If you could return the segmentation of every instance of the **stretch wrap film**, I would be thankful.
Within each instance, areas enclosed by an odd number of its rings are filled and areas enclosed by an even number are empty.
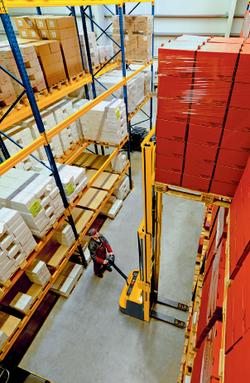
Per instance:
[[[203,192],[207,192],[227,196],[233,196],[244,170],[250,152],[250,100],[249,96],[250,78],[250,41],[242,38],[209,38],[197,36],[182,36],[174,41],[168,43],[163,47],[159,48],[158,61],[159,80],[158,85],[158,102],[156,132],[156,181],[167,184],[180,186]]]

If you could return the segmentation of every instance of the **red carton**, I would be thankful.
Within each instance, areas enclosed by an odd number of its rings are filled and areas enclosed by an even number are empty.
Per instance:
[[[245,131],[225,129],[223,133],[223,139],[222,137],[221,147],[228,149],[250,152],[250,131],[245,130]]]
[[[198,191],[208,192],[209,185],[210,181],[210,177],[196,177],[192,175],[189,175],[184,173],[182,183],[182,187]]]
[[[156,124],[156,133],[157,137],[173,140],[185,140],[186,124],[185,122],[177,122],[169,121],[158,118]]]
[[[161,138],[157,138],[156,143],[156,149],[158,154],[160,154],[168,156],[172,156],[179,155],[183,156],[184,150],[184,141],[180,140],[170,140]]]
[[[218,159],[218,162],[222,163],[226,166],[232,166],[230,167],[240,168],[240,167],[244,169],[246,165],[249,156],[249,152],[232,150],[230,149],[220,148]]]
[[[219,127],[206,126],[198,125],[191,123],[190,122],[188,137],[188,141],[191,143],[203,144],[207,145],[214,144],[218,144],[219,142],[220,137],[222,129]]]
[[[180,185],[181,175],[181,173],[167,171],[160,169],[156,168],[155,178],[156,182],[160,182],[165,184],[176,185]]]
[[[233,184],[234,183],[228,183],[215,180],[213,180],[211,186],[210,191],[211,193],[227,197],[233,197],[237,187],[237,183]]]
[[[166,171],[181,172],[182,170],[183,158],[179,155],[167,156],[157,153],[156,156],[156,168],[161,169]]]

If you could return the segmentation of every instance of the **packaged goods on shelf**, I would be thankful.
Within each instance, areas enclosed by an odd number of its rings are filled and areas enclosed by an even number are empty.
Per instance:
[[[128,194],[130,190],[130,186],[129,177],[127,176],[125,176],[120,182],[116,189],[115,189],[113,193],[118,200],[124,200]]]
[[[82,168],[70,165],[62,164],[57,164],[57,167],[60,177],[62,183],[68,200],[70,202],[75,199],[75,198],[85,187],[87,183],[86,170]],[[38,163],[35,170],[41,174],[48,176],[52,174],[50,170],[42,165]],[[44,161],[47,166],[50,164],[46,161]],[[53,180],[53,177],[48,178]]]
[[[115,144],[119,144],[126,135],[127,133],[126,118],[126,114],[125,105],[123,100],[115,100],[110,102],[108,101],[103,101],[101,102],[81,117],[82,128],[85,139]]]
[[[64,67],[63,59],[61,51],[59,42],[54,40],[55,41],[47,40],[48,41],[38,41],[30,43],[35,49],[41,65],[46,83],[48,88],[62,81],[66,81],[66,75]]]
[[[33,303],[33,299],[32,296],[29,295],[24,293],[18,292],[16,296],[14,298],[10,303],[10,307],[11,307],[19,311],[24,314],[27,314],[29,310]]]
[[[128,101],[128,111],[129,113],[133,112],[138,105],[142,102],[145,96],[144,89],[144,85],[145,77],[143,73],[140,73],[136,76],[128,81],[127,85]],[[117,82],[122,80],[122,75],[121,71],[113,71],[100,77],[100,82],[107,88],[114,86]],[[119,98],[123,98],[123,91],[121,87],[113,94]],[[100,84],[97,84],[96,89],[98,94],[103,93],[104,89]],[[111,100],[115,98],[111,95],[107,99]]]
[[[71,227],[68,223],[64,223],[60,228],[56,230],[54,237],[56,241],[64,246],[68,246],[69,247],[74,243],[75,239],[75,237],[73,231]],[[72,214],[75,224],[77,232],[80,233],[89,222],[93,216],[93,212],[91,211],[79,208],[74,208],[72,212]]]
[[[63,99],[50,107],[46,110],[53,112],[55,120],[57,124],[64,120],[71,115],[74,111],[72,101],[71,99]],[[72,145],[70,144],[77,142],[82,138],[81,133],[78,128],[76,122],[74,122],[58,134],[60,135],[61,142],[62,146],[65,152],[70,146]]]
[[[146,67],[141,73],[145,74],[144,75],[144,94],[145,96],[149,94],[151,91],[151,71],[150,67]],[[141,65],[137,64],[132,64],[129,66],[130,70],[135,71],[141,68]],[[130,74],[129,70],[127,73],[128,74]],[[111,73],[113,73],[112,71]]]
[[[18,144],[22,147],[26,147],[27,146],[33,141],[33,138],[30,127],[27,128],[23,126],[25,125],[20,124],[22,125],[15,126],[9,129],[8,130],[8,136]],[[29,156],[27,158],[17,164],[16,163],[16,168],[20,168],[26,170],[31,170],[33,165],[37,162],[33,157]],[[6,147],[8,151],[11,156],[17,153],[21,148],[13,142],[6,138],[4,141]],[[40,154],[39,150],[37,150],[31,153],[39,159],[40,158]]]
[[[18,327],[21,321],[22,320],[14,316],[1,311],[0,314],[0,331],[2,331],[9,339]]]
[[[0,332],[0,349],[2,348],[6,341],[7,341],[8,337],[5,332],[4,333],[1,329]]]
[[[40,237],[44,236],[49,229],[55,222],[62,213],[64,209],[62,201],[57,187],[53,178],[31,171],[26,171],[19,169],[11,169],[1,177],[0,184],[0,205],[6,207],[18,210],[22,216],[22,217],[34,235]]]
[[[10,77],[5,72],[1,70],[0,73],[0,107],[4,107],[3,106],[12,104],[15,100],[16,99],[16,95],[15,90]],[[1,57],[0,59],[0,65],[4,66],[4,63]]]
[[[113,54],[113,45],[109,44],[110,45],[99,45],[97,46],[98,56],[100,64],[103,64],[112,58]]]
[[[51,277],[51,275],[47,266],[46,263],[40,260],[35,260],[32,264],[25,272],[30,281],[38,285],[45,286],[49,281]]]
[[[23,16],[14,18],[20,36],[27,39],[48,40],[56,40],[60,43],[61,51],[67,76],[70,80],[71,78],[83,71],[82,64],[79,44],[74,17],[68,16],[57,16],[46,15],[38,16]]]
[[[184,187],[203,192],[207,192],[232,197],[240,180],[250,152],[250,135],[247,129],[250,105],[246,96],[250,78],[246,70],[250,59],[250,51],[240,38],[213,38],[207,42],[200,38],[193,38],[184,37],[168,44],[159,49],[159,64],[158,107],[156,129],[156,181]]]
[[[111,162],[112,167],[115,172],[121,173],[125,167],[128,161],[126,152],[122,151],[118,153],[117,156],[112,159]]]
[[[103,208],[102,207],[101,213],[108,217],[109,218],[114,219],[123,205],[123,201],[120,199],[115,198],[117,197],[111,196]]]
[[[141,61],[143,62],[151,60],[152,48],[152,33],[153,21],[152,16],[136,16],[124,15],[124,31],[125,35],[124,38],[126,54],[126,59],[130,61]],[[119,44],[120,43],[119,20],[119,16],[113,16],[113,31],[112,35],[114,40]],[[114,43],[114,49],[115,53],[118,52],[118,48]]]
[[[87,103],[91,100],[85,99],[73,99],[72,102],[73,112],[75,112],[79,110],[81,108]],[[83,133],[82,129],[81,118],[76,121],[75,121],[77,129],[77,133],[78,133],[79,140],[83,138]]]
[[[83,266],[72,262],[68,262],[66,266],[62,271],[62,272],[53,285],[52,284],[51,290],[65,297],[68,297],[72,291],[83,272]]]
[[[37,57],[36,51],[34,47],[30,45],[26,44],[19,44],[19,46],[30,83],[34,90],[39,91],[46,89],[46,85],[40,63]],[[21,81],[20,75],[17,66],[11,49],[9,45],[0,47],[1,62],[3,62],[4,66],[16,77]],[[22,89],[20,85],[14,80],[11,81],[13,85],[16,93],[18,96]]]
[[[92,66],[97,66],[100,64],[98,50],[97,45],[95,32],[88,32],[88,40],[89,42],[90,54]],[[88,71],[89,71],[87,53],[86,48],[84,35],[83,34],[79,34],[80,42],[83,54],[84,68]]]
[[[7,208],[1,208],[0,211],[0,281],[1,283],[5,283],[14,273],[27,257],[35,248],[37,244],[29,228],[24,221],[21,215],[18,211]]]

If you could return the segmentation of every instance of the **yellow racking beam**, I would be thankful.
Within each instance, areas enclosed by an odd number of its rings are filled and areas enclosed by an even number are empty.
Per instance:
[[[82,79],[74,80],[66,85],[62,85],[60,89],[55,89],[50,93],[46,95],[41,95],[38,100],[37,103],[39,110],[41,110],[46,107],[47,107],[63,98],[64,97],[73,92],[92,82],[92,78],[90,74],[85,74]],[[33,115],[30,107],[28,104],[27,106],[23,106],[15,113],[10,113],[1,123],[1,130],[5,132],[12,126],[29,117]],[[119,62],[115,62],[105,66],[96,76],[97,78],[106,73],[115,69],[119,66]]]
[[[11,8],[32,7],[44,7],[67,6],[82,6],[105,5],[121,5],[125,3],[135,2],[131,0],[126,1],[120,0],[81,0],[83,1],[77,0],[68,0],[66,3],[65,0],[6,0],[4,1],[5,7]],[[138,0],[137,3],[140,3],[153,2],[152,0]]]
[[[10,158],[3,162],[0,166],[0,175],[2,175],[18,163],[24,159],[35,150],[41,146],[46,144],[46,141],[50,141],[53,137],[60,133],[60,132],[82,116],[106,98],[124,85],[142,71],[148,66],[151,65],[151,61],[150,61],[134,72],[130,75],[123,79],[115,85],[94,99],[90,101],[77,111],[63,121],[58,124],[53,128],[39,137],[26,147],[22,149],[17,153]]]

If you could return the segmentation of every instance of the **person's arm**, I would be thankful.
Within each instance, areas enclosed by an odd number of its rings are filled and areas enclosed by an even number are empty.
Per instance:
[[[88,243],[88,248],[90,252],[90,255],[93,260],[94,261],[100,264],[103,264],[104,263],[104,259],[101,259],[103,258],[97,256],[96,253],[97,248],[96,245],[93,240],[90,240],[89,245]]]
[[[113,251],[109,243],[106,238],[102,235],[101,234],[101,238],[102,242],[104,245],[106,249],[109,254],[113,254]]]

